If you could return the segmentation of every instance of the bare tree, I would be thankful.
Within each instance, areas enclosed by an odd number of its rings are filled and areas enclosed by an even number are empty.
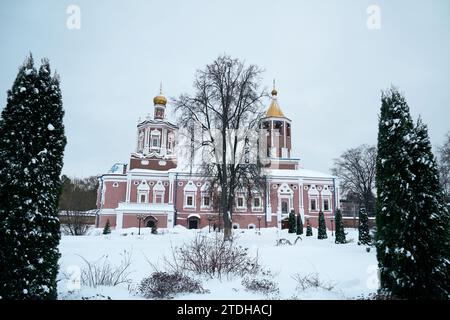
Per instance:
[[[441,184],[445,193],[446,198],[447,202],[450,202],[450,131],[446,136],[444,144],[438,148],[439,156],[439,171]]]
[[[72,235],[84,235],[94,221],[94,216],[88,212],[96,207],[96,197],[97,181],[96,177],[90,177],[83,179],[71,179],[66,176],[62,176],[62,192],[59,205],[60,211],[60,219],[63,230]]]
[[[343,192],[351,193],[357,197],[360,206],[364,206],[368,212],[374,212],[374,207],[375,199],[373,191],[375,187],[376,161],[377,150],[375,146],[361,145],[361,146],[347,150],[338,158],[334,160],[334,165],[331,172],[338,177],[340,181],[340,186]]]
[[[220,214],[223,218],[224,228],[224,238],[229,239],[231,235],[233,207],[236,190],[243,190],[249,191],[253,188],[258,191],[262,183],[261,166],[256,157],[249,155],[257,146],[251,144],[257,140],[250,137],[258,130],[259,121],[262,116],[262,98],[267,96],[265,90],[260,90],[262,70],[255,65],[245,66],[243,62],[228,56],[220,56],[203,70],[198,70],[194,82],[195,92],[192,96],[185,94],[174,100],[175,109],[180,127],[186,128],[186,134],[190,136],[190,147],[188,152],[201,151],[201,164],[195,168],[199,172],[210,181],[211,192],[218,194]],[[196,158],[188,155],[190,159]]]
[[[84,235],[92,224],[92,220],[93,216],[89,212],[83,211],[78,211],[66,210],[60,213],[60,219],[63,230],[73,236]]]

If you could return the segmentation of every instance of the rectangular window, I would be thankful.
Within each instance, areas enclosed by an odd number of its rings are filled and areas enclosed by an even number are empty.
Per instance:
[[[155,197],[155,203],[161,203],[163,202],[162,195],[160,194],[156,194]]]
[[[238,197],[237,202],[237,206],[240,207],[244,207],[244,198],[242,197]]]
[[[323,202],[324,207],[324,211],[328,211],[330,210],[329,203],[329,199],[324,199],[324,204]]]
[[[258,196],[258,198],[254,198],[254,207],[258,208],[261,207],[261,200]]]
[[[146,202],[146,198],[145,194],[141,194],[140,197],[140,201],[141,203],[145,203]]]
[[[311,199],[310,202],[310,207],[311,211],[315,211],[317,210],[317,206],[316,199]]]
[[[210,198],[209,196],[205,196],[204,198],[203,196],[203,206],[207,206],[206,207],[210,206]]]
[[[187,196],[187,198],[186,202],[187,206],[193,206],[193,197],[191,196]]]
[[[157,137],[152,137],[152,146],[154,147],[158,147],[159,145],[159,138]]]

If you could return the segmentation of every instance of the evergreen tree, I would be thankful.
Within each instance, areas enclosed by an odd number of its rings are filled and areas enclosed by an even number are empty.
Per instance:
[[[335,221],[336,225],[335,238],[335,243],[340,244],[345,244],[346,242],[346,236],[342,219],[342,214],[340,210],[338,208],[335,213]]]
[[[370,245],[372,241],[371,242],[371,237],[369,232],[368,217],[367,213],[365,209],[366,208],[360,208],[359,213],[359,221],[358,230],[359,234],[358,241],[359,239],[358,244],[365,245]]]
[[[289,213],[288,222],[288,232],[291,233],[295,233],[296,231],[296,222],[294,210]]]
[[[405,273],[400,282],[401,287],[395,294],[408,299],[450,299],[450,217],[444,202],[444,193],[440,184],[436,160],[432,152],[432,147],[429,139],[427,127],[419,117],[414,133],[411,171],[413,176],[411,184],[414,200],[408,216],[404,217],[402,229],[408,242],[404,247],[404,251],[400,255]]]
[[[313,236],[312,228],[308,220],[307,222],[306,235],[307,237],[312,236]]]
[[[296,220],[297,220],[296,223],[296,234],[298,235],[302,235],[303,233],[303,223],[302,219],[301,214],[298,214]]]
[[[0,125],[0,296],[4,299],[56,299],[57,295],[56,279],[58,270],[60,227],[58,216],[58,204],[61,187],[60,175],[63,164],[63,154],[66,143],[66,139],[64,134],[62,101],[58,78],[55,74],[52,78],[48,61],[44,60],[38,72],[34,66],[33,59],[31,55],[21,67],[11,89],[7,95],[7,103],[1,114]]]
[[[435,162],[425,127],[420,123],[415,127],[409,113],[409,108],[404,98],[394,87],[383,93],[378,136],[377,179],[377,230],[376,235],[377,257],[380,269],[381,291],[399,298],[413,299],[424,298],[449,298],[449,218],[448,213],[442,203],[442,193],[440,189]]]
[[[103,232],[104,235],[112,233],[111,232],[109,219],[108,218],[104,227]]]
[[[318,239],[327,239],[327,233],[325,220],[324,213],[321,211],[319,211],[318,226]]]

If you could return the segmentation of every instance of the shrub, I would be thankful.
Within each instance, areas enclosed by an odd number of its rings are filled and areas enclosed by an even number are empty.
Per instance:
[[[313,236],[312,228],[310,224],[309,223],[308,221],[307,226],[306,234],[307,238],[309,236]]]
[[[185,273],[190,273],[198,275],[205,275],[212,278],[233,275],[244,276],[248,274],[255,274],[261,270],[258,260],[258,254],[254,257],[250,256],[247,248],[237,245],[233,240],[227,241],[223,239],[223,236],[216,234],[210,236],[201,234],[197,234],[195,238],[189,243],[184,244],[183,246],[172,250],[172,259],[163,258],[166,268],[172,272]]]
[[[122,259],[119,266],[112,266],[107,260],[107,256],[102,257],[99,261],[103,261],[100,263],[90,262],[84,258],[80,256],[84,261],[86,265],[81,272],[81,284],[87,286],[96,288],[98,286],[115,286],[122,283],[129,283],[130,281],[129,276],[130,272],[128,270],[131,264],[131,252],[124,251],[121,255]]]
[[[103,232],[104,235],[112,233],[111,232],[109,219],[108,218],[104,227]]]
[[[273,281],[269,279],[263,278],[260,279],[256,278],[245,277],[242,281],[241,283],[247,290],[255,292],[259,292],[265,294],[278,293],[279,291],[278,284]]]
[[[313,273],[315,274],[309,274],[305,276],[298,274],[293,275],[292,278],[297,282],[297,286],[296,289],[299,290],[305,290],[309,288],[320,288],[325,290],[330,291],[334,288],[334,285],[330,283],[326,283],[321,280],[320,279],[317,273]]]
[[[172,299],[175,295],[183,293],[206,293],[208,290],[203,289],[199,281],[193,279],[188,276],[178,272],[165,272],[157,271],[152,273],[149,277],[143,279],[139,285],[138,292],[146,298],[167,299]]]

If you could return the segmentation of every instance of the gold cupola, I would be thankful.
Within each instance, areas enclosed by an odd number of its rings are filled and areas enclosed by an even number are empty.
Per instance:
[[[165,106],[167,102],[167,100],[165,96],[163,95],[162,90],[162,82],[160,85],[160,91],[159,95],[155,96],[153,100],[155,106],[156,105],[161,105]]]
[[[272,95],[272,100],[268,109],[266,113],[266,117],[285,117],[277,101],[277,93],[278,93],[275,87],[275,79],[273,82],[273,89],[271,93]]]

